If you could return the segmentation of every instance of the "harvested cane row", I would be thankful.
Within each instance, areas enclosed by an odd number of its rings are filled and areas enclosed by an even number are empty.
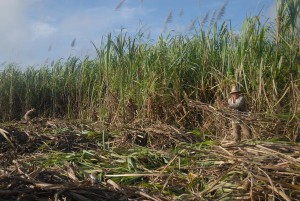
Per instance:
[[[233,120],[237,120],[241,121],[250,126],[254,137],[258,139],[270,137],[287,138],[292,141],[300,141],[300,133],[299,114],[290,115],[289,117],[281,117],[277,115],[268,115],[264,113],[253,113],[241,112],[224,107],[218,108],[208,104],[199,101],[193,100],[187,100],[187,104],[189,108],[195,109],[201,112],[203,117],[204,127],[208,130],[214,130],[216,129],[222,133],[227,133],[229,128],[226,128],[226,124]],[[209,122],[206,125],[205,122]]]
[[[197,178],[209,178],[205,187],[199,191],[195,192],[195,196],[202,198],[220,199],[220,197],[215,197],[215,195],[222,194],[232,198],[243,200],[267,200],[271,199],[286,200],[300,200],[300,149],[298,145],[287,144],[283,143],[276,143],[244,145],[215,145],[209,150],[188,149],[196,154],[193,156],[199,165]]]
[[[134,125],[112,130],[83,130],[76,126],[65,128],[54,128],[55,132],[40,134],[44,129],[32,131],[26,128],[29,139],[21,145],[16,136],[9,137],[14,146],[32,147],[29,153],[18,147],[14,153],[9,154],[13,150],[5,140],[1,140],[1,147],[6,147],[2,151],[0,157],[2,162],[0,174],[0,200],[234,200],[300,200],[300,151],[299,144],[280,141],[276,142],[247,142],[239,145],[228,142],[210,141],[202,141],[190,132],[163,124],[150,125],[146,127]],[[62,141],[67,145],[67,149],[58,142]],[[35,148],[31,143],[36,141]],[[143,144],[139,138],[144,138]],[[163,143],[169,145],[162,147]],[[21,128],[18,133],[23,132]]]

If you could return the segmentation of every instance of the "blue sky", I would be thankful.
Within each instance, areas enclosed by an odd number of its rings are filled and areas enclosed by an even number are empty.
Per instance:
[[[88,56],[95,57],[95,51],[91,43],[91,41],[100,46],[101,38],[110,32],[116,35],[122,29],[126,30],[129,34],[136,34],[140,27],[146,36],[151,32],[151,39],[154,39],[163,32],[164,27],[164,23],[169,13],[172,11],[172,20],[167,26],[166,32],[173,31],[177,33],[188,34],[190,33],[189,27],[195,19],[202,20],[207,13],[211,16],[214,11],[218,12],[223,5],[227,2],[225,13],[221,20],[230,20],[234,29],[238,32],[246,16],[250,16],[257,15],[262,8],[262,17],[269,18],[274,17],[275,4],[276,0],[164,0],[0,0],[0,69],[5,63],[14,62],[23,66],[44,64],[46,62],[50,63],[53,60],[64,59],[75,55],[81,57]],[[72,48],[71,43],[76,38],[75,44]],[[119,9],[115,9],[123,2]]]

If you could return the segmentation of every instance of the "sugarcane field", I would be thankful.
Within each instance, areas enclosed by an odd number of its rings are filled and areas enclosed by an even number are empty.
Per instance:
[[[72,54],[66,59],[58,59],[36,66],[25,66],[12,62],[2,62],[0,73],[0,201],[112,201],[140,201],[144,200],[159,201],[212,201],[229,201],[233,200],[250,201],[300,201],[300,0],[274,0],[274,18],[266,18],[262,8],[257,8],[260,12],[246,17],[237,32],[230,20],[223,19],[234,1],[221,1],[220,7],[212,12],[203,13],[182,32],[170,31],[176,21],[186,16],[189,10],[175,10],[165,13],[161,35],[153,40],[142,27],[133,34],[125,28],[116,33],[112,30],[101,38],[100,42],[88,40],[95,57],[87,55],[80,57]],[[125,22],[127,18],[123,16],[128,12],[154,12],[147,6],[150,1],[114,1],[110,13],[121,13]],[[43,25],[43,40],[56,30]],[[71,48],[75,49],[80,37],[71,41]],[[214,4],[204,0],[199,3],[200,7]],[[46,52],[50,55],[55,48],[54,44]],[[132,4],[137,4],[132,11],[128,8]],[[0,5],[3,6],[10,1],[4,0]],[[98,12],[95,7],[88,12]],[[72,5],[83,1],[75,0]],[[39,1],[32,1],[31,6]],[[79,16],[86,23],[86,18]],[[108,22],[113,17],[107,17]]]

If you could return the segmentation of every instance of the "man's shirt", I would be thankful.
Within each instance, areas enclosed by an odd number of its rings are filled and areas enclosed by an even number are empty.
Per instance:
[[[246,112],[247,111],[246,102],[245,98],[243,96],[239,96],[235,101],[234,103],[232,98],[228,99],[228,102],[229,108],[237,110],[242,112]]]

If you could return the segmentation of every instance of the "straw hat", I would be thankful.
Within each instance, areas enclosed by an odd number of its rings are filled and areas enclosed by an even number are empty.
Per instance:
[[[240,93],[241,92],[239,88],[240,87],[238,87],[234,85],[233,85],[231,89],[230,95],[231,94],[236,93]]]

